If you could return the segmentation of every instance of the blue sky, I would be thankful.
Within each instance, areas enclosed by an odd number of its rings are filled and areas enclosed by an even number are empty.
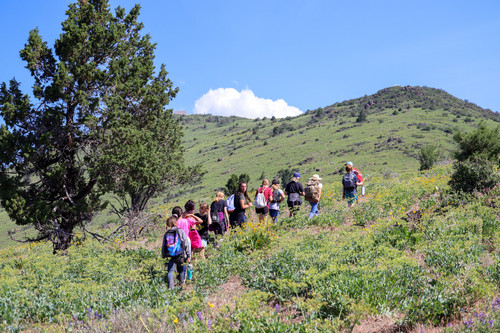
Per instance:
[[[295,115],[307,110],[374,93],[383,88],[396,85],[417,85],[438,88],[494,111],[500,112],[500,1],[447,1],[415,1],[257,0],[251,1],[145,0],[141,1],[111,0],[111,7],[121,6],[128,10],[136,3],[141,4],[141,21],[157,46],[156,55],[157,64],[164,63],[174,84],[181,90],[169,106],[175,110],[185,110],[191,113],[233,114],[250,117]],[[0,39],[1,51],[0,82],[8,81],[13,77],[22,82],[25,92],[29,92],[32,81],[19,56],[31,29],[38,27],[42,36],[51,47],[61,31],[61,26],[69,1],[0,0]]]

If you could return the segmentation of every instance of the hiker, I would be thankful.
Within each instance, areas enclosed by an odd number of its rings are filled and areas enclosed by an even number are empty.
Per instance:
[[[298,211],[302,202],[300,197],[305,195],[304,191],[303,186],[299,181],[300,177],[300,173],[296,171],[293,175],[292,180],[286,185],[285,189],[285,193],[288,197],[287,202],[289,209],[290,214],[289,215],[291,218],[294,217],[294,213]]]
[[[356,186],[360,184],[359,180],[354,173],[352,164],[346,164],[345,168],[346,172],[343,177],[342,181],[343,187],[343,199],[347,199],[348,204],[348,208],[351,208],[357,200],[357,193]]]
[[[186,271],[185,261],[190,262],[190,254],[191,252],[190,243],[187,236],[182,229],[177,228],[177,218],[174,216],[167,218],[166,227],[166,232],[163,237],[162,246],[162,258],[169,260],[167,264],[167,272],[168,288],[173,289],[175,285],[174,276],[174,271],[177,270],[178,274],[178,279],[181,286],[185,283]]]
[[[183,214],[178,218],[177,223],[177,227],[185,232],[185,234],[189,236],[189,234],[193,226],[197,224],[202,224],[203,221],[198,217],[193,214],[195,209],[195,202],[192,200],[188,200],[185,205],[185,210]],[[191,241],[190,237],[187,238]],[[193,249],[192,245],[191,247],[190,245],[191,249]]]
[[[181,217],[183,212],[182,208],[178,206],[175,206],[172,210],[172,216],[176,217],[177,219]]]
[[[234,196],[234,204],[235,208],[229,217],[231,226],[233,229],[237,226],[241,226],[245,221],[245,209],[253,206],[253,205],[248,195],[247,188],[247,184],[244,182],[240,182],[238,189]]]
[[[262,182],[262,186],[257,189],[255,194],[254,203],[255,208],[259,219],[259,223],[263,222],[269,213],[269,209],[268,204],[269,201],[272,197],[272,191],[269,185],[269,180],[265,179]]]
[[[229,223],[228,204],[226,200],[224,200],[224,192],[218,191],[214,200],[211,204],[210,208],[210,212],[212,223],[209,228],[209,230],[214,232],[215,235],[219,234],[223,235],[227,229],[227,224]]]
[[[274,179],[272,182],[271,191],[272,189],[272,196],[270,201],[269,202],[269,215],[271,216],[273,223],[277,223],[278,219],[280,206],[278,205],[285,199],[285,195],[284,193],[280,188],[280,183],[278,179]]]
[[[363,178],[361,172],[357,169],[353,167],[353,164],[353,163],[349,161],[349,162],[346,163],[346,165],[351,165],[353,168],[353,171],[356,176],[357,176],[358,180],[358,186],[359,186],[363,185]],[[364,186],[362,188],[362,193],[361,193],[364,197]]]
[[[305,194],[305,198],[311,205],[311,210],[309,215],[309,219],[315,216],[318,216],[319,212],[319,204],[321,196],[323,184],[319,182],[323,179],[316,174],[314,174],[309,180],[306,185]]]
[[[201,227],[198,231],[200,238],[202,247],[199,250],[200,256],[202,259],[206,259],[205,254],[205,250],[208,244],[209,234],[209,228],[212,223],[211,213],[211,209],[207,203],[201,203],[199,207],[199,213],[195,213],[194,215],[202,220],[202,224],[199,226]]]

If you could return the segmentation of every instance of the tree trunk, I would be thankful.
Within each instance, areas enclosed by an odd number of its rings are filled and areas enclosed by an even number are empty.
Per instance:
[[[52,242],[53,242],[53,251],[54,255],[57,251],[63,251],[67,250],[70,246],[72,241],[74,225],[63,225],[54,230],[55,236]]]

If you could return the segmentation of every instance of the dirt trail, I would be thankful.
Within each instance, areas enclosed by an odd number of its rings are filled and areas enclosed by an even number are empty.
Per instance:
[[[232,276],[229,280],[220,286],[220,289],[218,289],[212,293],[207,297],[207,302],[213,305],[214,314],[216,314],[220,311],[226,308],[226,306],[233,310],[235,305],[235,300],[242,296],[248,289],[242,284],[242,280],[238,277]]]

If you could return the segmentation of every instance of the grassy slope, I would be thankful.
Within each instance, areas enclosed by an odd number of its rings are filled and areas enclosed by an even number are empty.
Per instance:
[[[100,245],[93,241],[80,242],[71,248],[66,256],[54,256],[47,245],[24,246],[0,252],[0,299],[6,306],[0,307],[0,316],[7,322],[1,328],[28,328],[44,322],[48,331],[78,330],[130,332],[147,331],[208,331],[209,321],[212,331],[311,331],[328,332],[346,330],[357,323],[362,331],[380,331],[383,323],[393,331],[419,327],[426,330],[434,325],[445,326],[449,323],[456,329],[466,331],[461,319],[475,319],[474,329],[482,328],[482,332],[494,332],[500,329],[500,313],[490,306],[500,291],[500,256],[498,251],[500,235],[500,215],[490,203],[500,197],[500,189],[483,196],[462,199],[447,195],[448,165],[423,173],[413,172],[394,178],[372,177],[372,191],[355,209],[347,210],[338,188],[329,183],[325,185],[321,215],[312,221],[306,220],[307,206],[296,219],[282,218],[279,225],[269,226],[252,223],[246,230],[226,235],[219,250],[208,248],[209,260],[195,264],[195,279],[186,293],[166,290],[157,241],[146,244],[151,250],[133,242],[122,244],[119,238],[112,244]],[[231,277],[238,277],[247,292],[233,300],[227,299],[215,309],[206,296],[220,287],[224,288]],[[404,218],[411,210],[421,210],[423,218],[410,224]],[[484,322],[479,321],[479,313],[474,314],[476,307],[483,311]],[[155,241],[161,237],[161,231],[149,235]],[[488,320],[492,320],[494,327],[489,327]]]
[[[223,117],[207,115],[188,115],[180,118],[184,128],[185,159],[189,166],[200,162],[208,172],[200,186],[193,192],[170,201],[170,205],[183,204],[188,197],[200,200],[208,200],[213,197],[216,189],[224,186],[232,173],[246,173],[250,175],[250,189],[258,187],[261,174],[272,179],[278,170],[285,169],[299,170],[306,178],[317,172],[328,183],[339,183],[339,176],[335,173],[350,159],[366,176],[390,170],[401,174],[418,168],[419,164],[415,157],[421,145],[436,143],[442,147],[443,158],[449,156],[454,147],[451,132],[457,130],[470,130],[482,119],[487,119],[492,126],[496,124],[494,120],[500,121],[500,115],[460,100],[438,89],[415,87],[393,87],[384,89],[372,95],[327,106],[294,118],[254,120],[235,117]],[[0,217],[0,248],[13,243],[6,235],[7,231],[16,227],[3,213]],[[96,223],[101,224],[116,217],[103,212],[96,219]],[[361,110],[367,111],[367,122],[356,123],[357,116]],[[273,137],[273,129],[287,126],[293,128]],[[153,206],[162,207],[163,197],[152,200]]]
[[[489,113],[435,89],[415,87],[410,93],[401,86],[382,90],[374,95],[339,103],[312,111],[295,118],[272,120],[252,120],[233,117],[228,118],[205,115],[191,115],[181,117],[185,130],[184,144],[186,148],[185,158],[188,164],[201,163],[208,172],[202,184],[203,189],[193,197],[211,196],[216,188],[224,186],[231,173],[249,173],[251,180],[250,188],[255,188],[262,173],[268,178],[272,178],[279,169],[295,169],[307,177],[317,172],[328,182],[338,182],[337,172],[349,159],[366,175],[391,169],[399,173],[417,169],[419,165],[416,157],[422,144],[436,143],[442,148],[443,158],[449,157],[453,147],[452,132],[458,130],[471,130],[485,115],[499,121],[500,116]],[[367,111],[367,122],[356,123],[357,114],[371,101],[371,106]],[[285,125],[293,128],[273,137],[273,129]],[[487,120],[494,126],[495,121]]]

